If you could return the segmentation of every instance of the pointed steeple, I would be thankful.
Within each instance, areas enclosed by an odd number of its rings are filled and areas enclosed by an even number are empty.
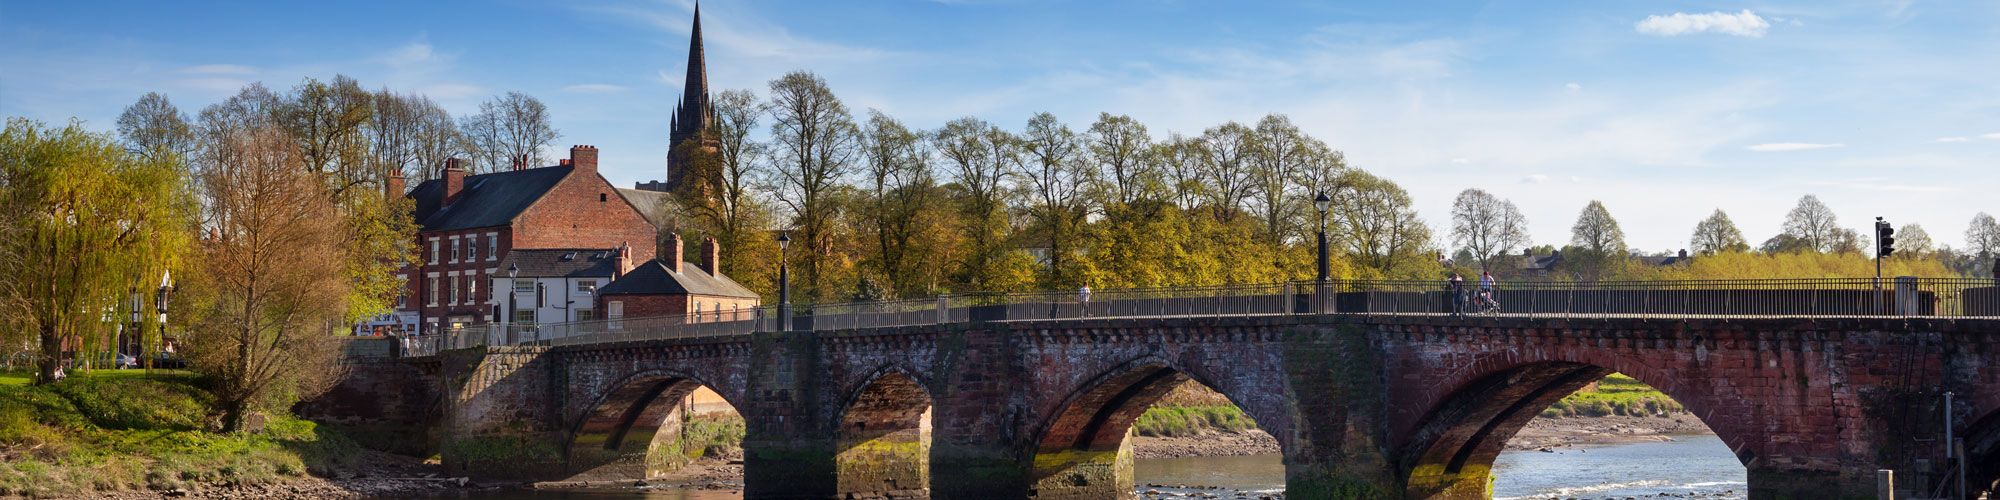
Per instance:
[[[670,121],[669,150],[689,140],[699,140],[703,133],[714,121],[715,116],[711,104],[706,71],[704,46],[702,41],[699,6],[698,1],[694,9],[690,43],[687,61],[686,77],[680,101]],[[667,184],[670,189],[679,183],[681,173],[675,164],[677,160],[669,154]]]

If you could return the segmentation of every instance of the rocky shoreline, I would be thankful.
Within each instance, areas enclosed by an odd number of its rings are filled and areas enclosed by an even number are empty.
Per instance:
[[[364,449],[355,461],[358,465],[347,470],[325,471],[312,471],[314,475],[269,484],[219,484],[187,489],[95,492],[82,498],[94,498],[126,500],[169,498],[213,499],[341,499],[405,497],[460,496],[466,493],[510,489],[516,485],[477,483],[466,478],[443,475],[441,466],[411,457]]]
[[[1279,453],[1281,449],[1276,439],[1263,431],[1253,429],[1239,433],[1212,431],[1195,436],[1173,437],[1133,436],[1132,446],[1135,458],[1148,459],[1215,456],[1238,456]]]
[[[1670,441],[1676,436],[1713,434],[1707,427],[1691,414],[1679,413],[1661,416],[1643,416],[1563,417],[1559,418],[1539,417],[1533,420],[1509,441],[1506,448],[1510,450],[1529,450],[1552,451],[1558,448],[1578,446]]]

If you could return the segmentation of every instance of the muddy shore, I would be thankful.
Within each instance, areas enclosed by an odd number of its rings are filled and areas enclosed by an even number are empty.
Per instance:
[[[1638,417],[1621,416],[1556,418],[1542,417],[1532,421],[1508,442],[1507,450],[1541,450],[1583,445],[1599,445],[1672,440],[1672,436],[1706,434],[1712,433],[1707,427],[1691,415],[1682,413],[1668,416]],[[1134,457],[1145,459],[1208,456],[1235,456],[1276,453],[1281,451],[1275,438],[1259,430],[1252,430],[1240,433],[1211,432],[1189,437],[1159,437],[1135,436],[1133,443]]]

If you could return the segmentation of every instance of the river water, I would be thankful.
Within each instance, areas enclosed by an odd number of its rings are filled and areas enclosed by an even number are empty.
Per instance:
[[[1553,498],[1578,499],[1668,498],[1741,499],[1746,497],[1745,470],[1719,439],[1711,435],[1678,436],[1672,441],[1571,448],[1559,452],[1517,451],[1504,452],[1494,463],[1494,492],[1496,500]],[[1233,457],[1203,457],[1139,460],[1134,467],[1140,493],[1153,492],[1172,497],[1211,494],[1233,499],[1235,492],[1251,493],[1250,497],[1283,492],[1284,474],[1281,458],[1276,454]],[[509,492],[495,498],[515,498],[693,500],[732,500],[741,498],[741,492],[666,489]]]

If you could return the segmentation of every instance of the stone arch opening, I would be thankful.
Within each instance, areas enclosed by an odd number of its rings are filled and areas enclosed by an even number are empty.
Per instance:
[[[836,438],[837,489],[842,498],[916,498],[929,496],[929,472],[933,399],[921,384],[901,371],[885,370],[874,377],[851,397],[844,407]]]
[[[1982,493],[1990,497],[2000,494],[2000,410],[1995,410],[1968,427],[1963,441],[1966,454],[1965,461],[1968,465],[1966,473],[1966,488],[1969,498],[1979,498]]]
[[[734,404],[697,379],[677,374],[650,372],[628,377],[599,398],[577,423],[564,450],[566,467],[572,481],[627,481],[665,478],[702,458],[728,459],[740,454],[745,425]]]
[[[1743,468],[1757,457],[1752,449],[1724,444],[1734,442],[1726,429],[1713,427],[1703,420],[1700,399],[1682,399],[1671,386],[1663,385],[1653,375],[1641,373],[1628,378],[1602,366],[1567,361],[1532,363],[1507,369],[1475,379],[1442,398],[1422,421],[1398,460],[1401,477],[1411,498],[1493,498],[1499,477],[1496,465],[1528,469],[1573,468],[1608,455],[1603,450],[1591,456],[1588,445],[1538,443],[1525,450],[1512,450],[1511,460],[1499,461],[1511,442],[1540,417],[1555,436],[1567,432],[1621,432],[1633,428],[1624,422],[1583,423],[1561,422],[1556,413],[1569,413],[1571,418],[1593,418],[1642,412],[1673,412],[1673,406],[1687,405],[1677,417],[1692,421],[1692,428],[1714,431],[1719,439],[1692,437],[1683,444],[1643,449],[1621,448],[1618,452],[1665,458],[1682,456],[1690,450],[1725,461],[1733,459],[1736,467],[1720,466],[1734,471],[1730,482],[1742,481],[1747,473]],[[1554,411],[1560,402],[1589,387],[1597,397],[1595,385],[1609,378],[1645,389],[1660,388],[1659,406],[1632,408],[1613,399],[1585,398],[1576,401],[1603,407],[1574,410]],[[1635,486],[1678,488],[1655,479],[1635,482]],[[1682,471],[1647,470],[1654,474],[1678,474]],[[1724,486],[1742,493],[1744,485]],[[1604,474],[1578,471],[1595,479]],[[1588,487],[1610,487],[1610,481]],[[1537,488],[1533,485],[1509,485],[1520,488]]]
[[[1031,466],[1033,483],[1032,495],[1036,498],[1123,498],[1133,496],[1136,485],[1135,466],[1137,462],[1132,441],[1148,411],[1183,387],[1198,387],[1204,392],[1228,400],[1224,405],[1233,411],[1230,418],[1239,419],[1249,428],[1255,428],[1256,422],[1234,398],[1189,374],[1160,362],[1142,360],[1089,383],[1068,398],[1045,424],[1037,435]],[[1145,425],[1159,426],[1158,420]]]

